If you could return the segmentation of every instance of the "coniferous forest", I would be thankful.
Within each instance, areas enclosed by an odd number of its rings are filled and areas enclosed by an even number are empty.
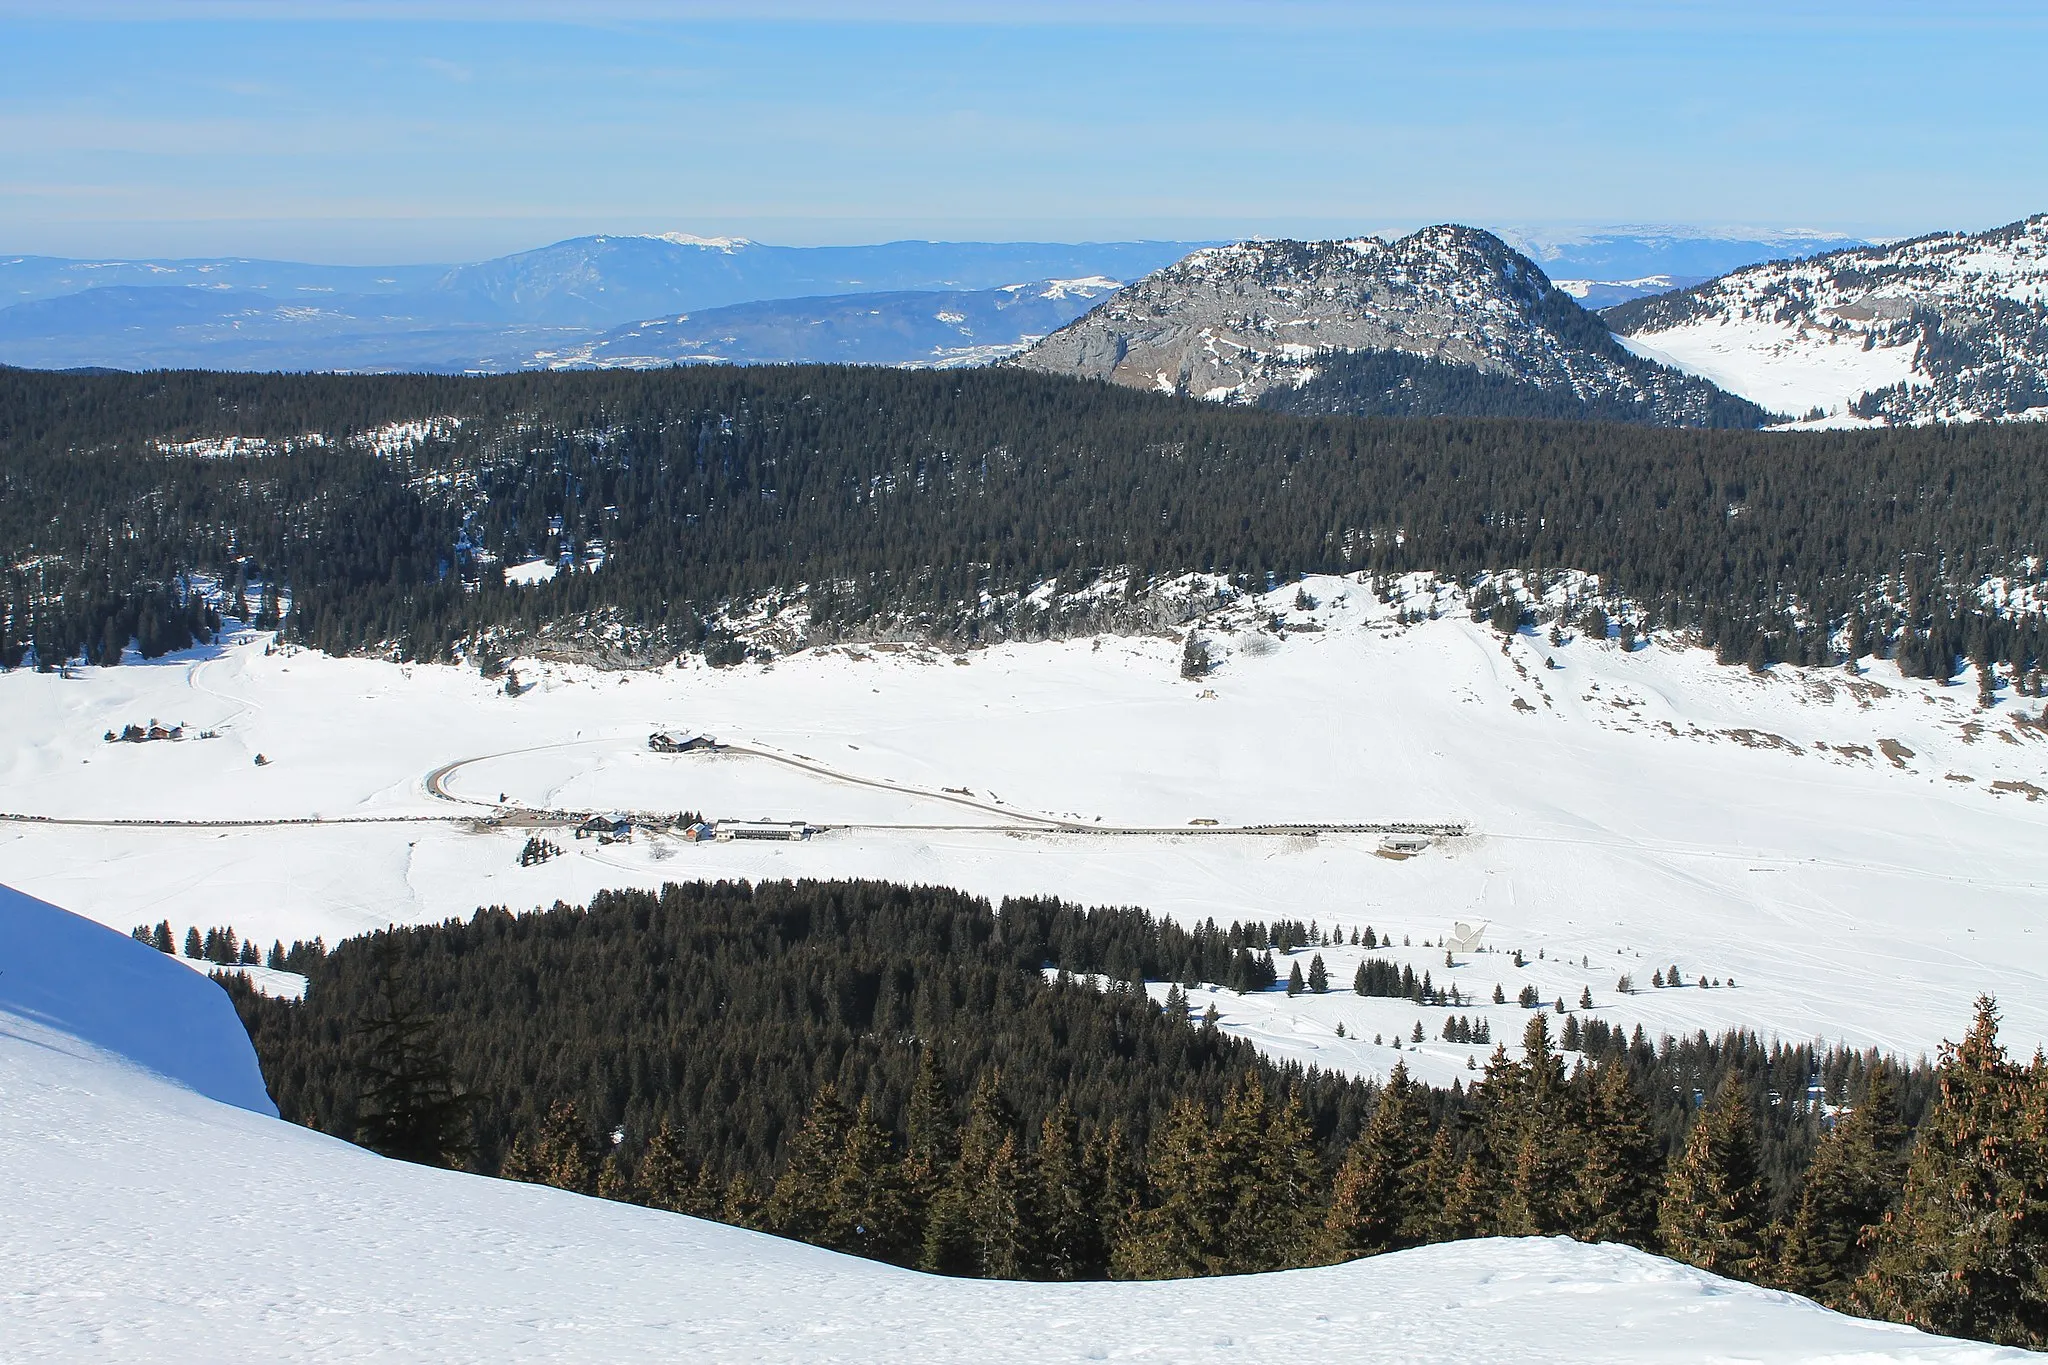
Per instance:
[[[835,366],[510,375],[501,377],[0,373],[0,544],[6,551],[0,663],[114,658],[117,638],[159,653],[213,630],[221,592],[239,587],[241,611],[325,649],[441,659],[491,637],[606,629],[628,659],[660,660],[690,649],[738,658],[721,616],[734,603],[799,592],[812,631],[856,630],[882,617],[960,643],[1090,626],[1014,597],[1034,584],[1113,585],[1128,596],[1181,571],[1211,571],[1256,587],[1301,572],[1596,572],[1645,627],[1687,629],[1730,661],[1830,663],[1851,649],[1895,656],[1909,673],[1947,676],[1965,657],[2030,673],[2040,657],[2040,619],[1981,589],[1987,576],[2034,582],[2048,560],[2041,468],[2048,435],[2033,424],[1821,433],[1686,431],[1527,419],[1357,419],[1236,409],[1004,369],[925,373]],[[506,586],[501,566],[540,556],[570,569],[544,585]]]
[[[1292,923],[1174,926],[1141,913],[870,883],[668,885],[517,918],[504,911],[292,951],[311,983],[303,1003],[267,998],[225,974],[284,1116],[398,1155],[710,1217],[945,1274],[1056,1279],[1206,1275],[1309,1265],[1459,1237],[1534,1234],[1625,1242],[1854,1312],[2012,1344],[2048,1344],[2048,1062],[2007,1059],[1990,1001],[1936,1067],[1729,1035],[1651,1041],[1569,1013],[1561,1039],[1543,1007],[1467,1086],[1431,1090],[1397,1070],[1383,1087],[1273,1063],[1188,1010],[1180,986],[1235,977],[1245,989],[1275,989],[1271,954],[1322,943],[1327,931]],[[1173,982],[1163,1006],[1139,986]]]

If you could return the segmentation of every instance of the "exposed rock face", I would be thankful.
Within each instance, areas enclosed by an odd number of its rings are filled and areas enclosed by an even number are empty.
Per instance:
[[[1696,286],[1618,305],[1602,315],[1636,350],[1699,374],[1760,403],[1828,425],[1924,423],[1986,419],[2048,418],[2048,213],[1987,232],[1935,234],[1887,246],[1862,248],[1748,267]]]
[[[1045,338],[1014,362],[1026,367],[1218,401],[1257,402],[1276,390],[1308,388],[1324,372],[1333,353],[1392,352],[1568,393],[1581,400],[1636,404],[1648,420],[1677,424],[1704,423],[1722,395],[1708,385],[1634,357],[1617,344],[1604,325],[1551,283],[1539,267],[1488,232],[1438,225],[1390,243],[1374,238],[1321,242],[1252,242],[1202,250],[1121,290],[1079,320]]]

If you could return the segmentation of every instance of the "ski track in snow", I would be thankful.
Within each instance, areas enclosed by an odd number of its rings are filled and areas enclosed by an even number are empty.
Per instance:
[[[1331,995],[1195,993],[1271,1054],[1377,1076],[1398,1060],[1436,1084],[1470,1076],[1490,1048],[1441,1041],[1446,1013],[1488,1019],[1495,1041],[1518,1041],[1526,1015],[1511,1003],[1526,983],[1547,1003],[1592,991],[1595,1018],[1656,1034],[1737,1026],[1918,1054],[1961,1032],[1978,992],[1998,993],[2016,1050],[2048,1042],[2047,807],[2048,731],[2029,724],[2042,708],[2007,696],[1979,712],[1973,688],[1907,681],[1873,660],[1862,677],[1778,667],[1762,679],[1665,642],[1624,654],[1610,643],[1519,636],[1508,649],[1444,597],[1445,618],[1404,629],[1356,582],[1309,582],[1319,607],[1296,611],[1292,584],[1239,613],[1238,626],[1276,611],[1310,632],[1209,631],[1224,664],[1201,683],[1180,680],[1176,641],[1108,638],[944,653],[852,646],[718,671],[697,663],[629,675],[521,661],[531,691],[514,700],[471,670],[322,657],[246,643],[66,679],[23,672],[0,676],[0,810],[56,818],[390,820],[221,830],[0,823],[0,880],[108,924],[230,925],[262,944],[468,915],[482,904],[528,909],[614,887],[703,878],[875,877],[1142,907],[1180,920],[1300,918],[1412,941],[1378,953],[1480,1003],[1446,1011],[1349,993],[1359,949],[1327,950]],[[449,794],[484,804],[801,819],[836,827],[805,843],[691,845],[659,836],[607,848],[555,834],[569,855],[530,869],[515,865],[525,828],[476,832],[425,789],[425,774],[456,762]],[[1151,837],[1030,830],[955,803],[963,795],[986,810],[1104,825],[1463,822],[1475,832],[1395,861],[1372,835]],[[697,730],[803,761],[795,766],[740,752],[670,756],[645,750],[651,729]],[[216,740],[108,745],[101,732],[153,719],[221,730]],[[1487,924],[1487,948],[1447,969],[1437,941],[1457,920]],[[1651,972],[1672,964],[1721,988],[1651,989]]]

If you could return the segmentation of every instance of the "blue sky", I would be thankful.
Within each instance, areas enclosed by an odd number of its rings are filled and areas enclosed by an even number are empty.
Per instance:
[[[2048,8],[2036,0],[1519,3],[1040,3],[677,3],[394,0],[0,3],[0,251],[72,255],[254,254],[333,261],[467,260],[591,231],[693,231],[801,244],[913,237],[1062,240],[1379,232],[1450,219],[1487,225],[1649,222],[1816,228],[1878,234],[1990,225],[2048,209]]]

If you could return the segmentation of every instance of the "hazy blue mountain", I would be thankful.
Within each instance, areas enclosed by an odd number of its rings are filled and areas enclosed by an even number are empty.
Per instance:
[[[1577,229],[1501,228],[1497,234],[1538,264],[1558,287],[1592,310],[1698,284],[1726,272],[1761,262],[1804,257],[1867,244],[1864,239],[1817,231],[1712,232],[1684,226],[1624,226]]]
[[[1135,278],[1184,257],[1191,244],[1159,242],[1082,244],[896,242],[870,246],[802,248],[768,246],[743,240],[595,235],[448,271],[433,290],[461,318],[612,327],[670,312],[695,310],[755,301],[903,291],[984,290],[1027,281],[1105,276],[1120,280]]]
[[[1712,232],[1685,226],[1621,226],[1578,229],[1502,228],[1497,234],[1542,266],[1551,276],[1618,280],[1656,274],[1668,274],[1708,278],[1758,262],[1803,257],[1869,243],[1866,239],[1819,231]]]
[[[681,363],[785,363],[808,362],[935,366],[984,363],[1010,354],[1074,320],[1118,287],[1117,280],[1097,276],[978,290],[882,292],[738,304],[645,321],[609,331],[593,341],[535,357],[539,363],[556,368],[611,367],[645,368]]]
[[[797,248],[672,235],[583,237],[477,264],[451,266],[339,267],[240,259],[80,261],[43,257],[0,258],[0,345],[0,363],[39,367],[399,370],[504,370],[525,367],[644,320],[770,300],[879,293],[986,291],[1027,281],[1135,278],[1185,255],[1190,244],[1162,242],[1077,244],[898,242],[870,246]],[[1016,343],[1070,320],[1031,321],[990,299],[969,308],[983,324],[1008,311],[1002,337],[960,336],[907,343],[902,300],[881,304],[873,344],[859,342],[856,315],[842,303],[831,303],[840,352],[876,356],[945,347]],[[790,346],[760,341],[778,356]]]

